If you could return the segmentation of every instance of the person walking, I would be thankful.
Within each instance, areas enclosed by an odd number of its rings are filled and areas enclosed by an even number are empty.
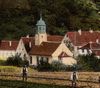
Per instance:
[[[76,71],[74,71],[71,75],[72,87],[72,88],[76,88],[76,82],[78,79],[78,77]]]
[[[26,65],[25,65],[22,70],[22,77],[23,81],[27,81],[28,71],[28,69]]]

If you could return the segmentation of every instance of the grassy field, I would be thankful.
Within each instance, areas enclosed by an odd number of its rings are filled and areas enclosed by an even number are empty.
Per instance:
[[[34,83],[32,84],[31,84],[32,86],[35,82],[37,85],[39,82],[39,86],[41,84],[57,85],[62,86],[66,86],[71,85],[71,81],[66,80],[69,79],[70,79],[70,76],[71,72],[39,72],[31,68],[28,68],[29,72],[28,71],[28,76],[35,77],[37,77],[38,78],[36,78],[28,78],[28,82]],[[98,82],[98,77],[100,76],[100,72],[78,72],[78,86],[93,86],[95,87],[90,87],[93,88],[99,88],[95,86],[97,86],[98,86],[98,83],[91,83],[94,82]],[[12,80],[12,81],[10,81],[13,85],[13,80],[16,80],[17,80],[17,82],[24,84],[21,82],[22,78],[20,77],[14,77],[17,75],[19,75],[20,76],[21,72],[21,70],[22,68],[10,66],[0,66],[0,74],[7,75],[13,75],[9,77],[5,76],[0,76],[0,80],[1,78],[3,82],[4,79],[4,81],[8,80]],[[53,80],[47,79],[41,79],[39,78],[38,77],[48,78],[53,78],[62,79],[66,79],[64,80],[55,80],[51,79]],[[1,87],[0,85],[0,88],[25,88],[23,87]],[[43,88],[60,88],[58,87],[42,87]],[[83,80],[84,81],[93,81],[89,83],[87,82],[79,82]],[[17,83],[14,81],[15,85]],[[37,88],[41,88],[41,87],[37,87]],[[1,80],[0,83],[2,83]],[[8,81],[7,84],[9,84]],[[27,88],[31,88],[31,87],[29,87]],[[32,88],[35,88],[33,86]],[[13,86],[12,84],[11,86]],[[44,86],[46,85],[42,85]]]
[[[54,85],[40,84],[33,83],[29,82],[18,81],[4,80],[0,80],[0,88],[70,88],[66,86],[60,86]]]

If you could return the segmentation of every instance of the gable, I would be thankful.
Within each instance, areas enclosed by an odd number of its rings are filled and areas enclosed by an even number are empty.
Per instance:
[[[59,46],[52,55],[53,56],[58,56],[63,52],[64,52],[69,56],[73,56],[73,54],[64,43],[61,43]]]

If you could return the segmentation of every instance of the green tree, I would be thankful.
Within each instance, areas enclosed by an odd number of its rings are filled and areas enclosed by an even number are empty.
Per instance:
[[[86,71],[100,71],[100,59],[99,59],[94,55],[96,54],[90,54],[92,55],[88,54],[90,55],[86,55],[80,56],[78,58],[78,64],[81,69],[81,70]]]

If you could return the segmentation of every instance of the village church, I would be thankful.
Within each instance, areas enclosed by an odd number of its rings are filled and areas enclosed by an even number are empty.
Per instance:
[[[36,25],[37,29],[36,27],[36,32],[34,37],[27,36],[25,37],[20,37],[22,38],[18,41],[12,41],[2,40],[0,46],[0,58],[4,60],[7,60],[7,58],[13,56],[17,54],[21,56],[21,58],[25,59],[26,58],[29,62],[30,65],[34,65],[36,66],[41,62],[39,61],[49,62],[47,63],[52,63],[52,61],[60,61],[65,64],[68,65],[72,65],[77,63],[75,59],[73,58],[73,54],[69,49],[64,42],[66,41],[66,38],[62,37],[64,36],[52,35],[48,35],[46,32],[46,24],[44,20],[43,21],[42,16],[40,16],[40,20],[39,20]]]

